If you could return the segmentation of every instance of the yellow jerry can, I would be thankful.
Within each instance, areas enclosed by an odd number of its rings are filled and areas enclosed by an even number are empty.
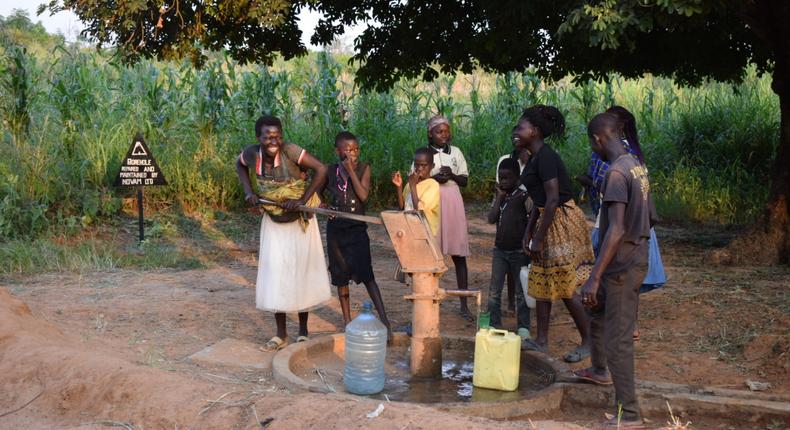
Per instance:
[[[521,337],[507,330],[491,329],[480,329],[475,336],[475,346],[473,380],[473,385],[477,387],[507,391],[513,391],[518,388],[520,369],[520,353]]]

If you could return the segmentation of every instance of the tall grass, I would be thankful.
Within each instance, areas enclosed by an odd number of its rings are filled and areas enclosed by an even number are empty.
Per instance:
[[[314,54],[269,68],[257,65],[240,66],[221,54],[215,54],[201,71],[185,63],[144,61],[129,67],[111,63],[106,56],[60,45],[44,57],[34,57],[19,48],[1,48],[3,94],[0,106],[3,122],[0,138],[0,240],[35,236],[68,223],[86,225],[118,213],[129,190],[111,187],[121,161],[136,131],[142,132],[170,185],[146,189],[149,206],[161,210],[238,209],[244,204],[232,164],[243,146],[254,143],[253,123],[260,114],[275,114],[283,119],[286,140],[298,143],[328,163],[334,160],[332,143],[335,133],[346,128],[360,137],[363,159],[373,164],[372,205],[379,207],[393,204],[390,172],[408,168],[414,148],[426,144],[426,120],[438,111],[451,118],[455,144],[466,154],[471,174],[466,199],[489,199],[498,156],[511,151],[509,133],[523,108],[536,103],[556,104],[566,115],[566,135],[551,140],[573,175],[585,172],[590,153],[586,136],[586,121],[615,102],[635,112],[659,207],[663,217],[720,223],[737,223],[749,220],[767,195],[768,169],[777,147],[779,119],[778,100],[770,88],[770,78],[747,69],[742,84],[733,86],[710,82],[698,88],[679,87],[670,79],[650,77],[628,81],[613,74],[609,83],[560,81],[549,85],[530,72],[496,75],[478,72],[471,75],[443,76],[433,83],[401,81],[390,92],[361,92],[353,85],[353,70],[327,53]]]

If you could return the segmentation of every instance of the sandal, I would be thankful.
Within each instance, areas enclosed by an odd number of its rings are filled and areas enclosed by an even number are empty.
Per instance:
[[[564,355],[563,359],[569,363],[577,363],[590,356],[589,348],[583,345],[580,345],[570,352]]]
[[[604,386],[608,386],[613,384],[611,377],[605,378],[597,375],[588,368],[584,369],[581,369],[573,372],[574,376],[580,381],[589,382],[598,385]]]
[[[521,349],[529,351],[535,351],[548,354],[548,350],[546,346],[543,346],[530,339],[523,339],[521,345]]]
[[[603,423],[603,428],[606,429],[628,430],[643,429],[647,429],[642,420],[632,420],[634,421],[620,419],[613,417]]]
[[[308,336],[305,336],[299,335],[296,341],[297,343],[304,342],[308,341],[309,340]]]
[[[274,336],[268,341],[266,343],[261,349],[262,351],[269,352],[278,351],[286,346],[286,341],[278,336]]]

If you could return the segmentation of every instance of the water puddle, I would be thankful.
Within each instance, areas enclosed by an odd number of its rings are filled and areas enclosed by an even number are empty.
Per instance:
[[[384,390],[371,398],[420,403],[486,402],[514,401],[523,398],[527,394],[538,391],[548,386],[551,381],[551,376],[527,368],[523,363],[518,390],[511,392],[507,392],[476,387],[472,386],[474,360],[470,354],[458,351],[444,351],[441,379],[423,378],[414,378],[410,376],[408,360],[403,351],[392,351],[387,361],[387,378]]]

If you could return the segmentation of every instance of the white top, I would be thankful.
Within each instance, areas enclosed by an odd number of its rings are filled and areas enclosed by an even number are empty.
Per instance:
[[[450,166],[452,170],[453,174],[460,176],[469,176],[466,160],[461,150],[457,147],[451,145],[450,148],[449,154],[441,151],[434,154],[434,166],[430,173],[431,176],[438,174],[442,166]],[[414,172],[414,164],[412,163],[410,170],[410,172]]]
[[[497,185],[500,181],[499,177],[499,173],[498,173],[500,165],[503,160],[511,157],[511,154],[507,154],[500,157],[497,161],[495,175]],[[519,173],[523,172],[525,165],[521,160],[520,158],[516,158],[519,165]],[[526,189],[522,184],[522,188]]]

